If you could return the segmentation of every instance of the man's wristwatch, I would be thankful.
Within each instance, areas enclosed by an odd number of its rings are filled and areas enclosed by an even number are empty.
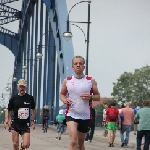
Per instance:
[[[91,100],[93,100],[93,95],[89,95],[91,96],[90,99]]]
[[[35,122],[36,121],[32,119],[31,122]]]

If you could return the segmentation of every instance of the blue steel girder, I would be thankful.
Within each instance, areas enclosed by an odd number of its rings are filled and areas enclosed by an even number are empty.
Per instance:
[[[17,12],[11,12],[11,13],[7,11],[0,11],[0,17],[17,17],[20,12],[15,13]]]
[[[21,49],[19,48],[20,46],[23,34],[24,26],[26,26],[27,20],[27,16],[30,16],[27,14],[31,14],[33,7],[35,4],[35,2],[38,0],[24,0],[22,4],[22,9],[21,13],[22,11],[22,16],[19,23],[19,31],[18,35],[19,33],[18,37],[19,35],[18,48],[18,52],[17,61],[20,62],[21,60]]]
[[[17,12],[16,13],[20,11],[18,10],[5,5],[1,4],[0,7],[0,9],[7,12],[13,13]]]
[[[21,12],[16,9],[10,7],[2,4],[0,6],[1,11],[2,10],[4,10],[0,12],[0,17],[6,17],[2,19],[0,19],[0,25],[3,25],[8,23],[11,22],[15,21],[21,18]]]
[[[10,17],[7,18],[7,17],[3,19],[0,19],[0,25],[3,25],[8,23],[11,22],[18,20],[18,18]]]
[[[8,30],[2,27],[0,27],[0,43],[5,46],[10,50],[11,50],[15,57],[16,55],[17,57],[17,45],[18,39],[17,41],[18,37],[18,34],[15,33],[10,31],[11,30]]]
[[[18,1],[20,0],[0,0],[0,4],[4,4],[13,2]]]
[[[72,59],[74,55],[73,47],[72,44],[72,40],[68,41],[65,41],[62,36],[63,34],[66,30],[66,22],[68,14],[67,9],[66,0],[61,1],[59,0],[43,0],[43,1],[45,4],[48,11],[49,19],[50,20],[53,32],[53,34],[55,41],[56,48],[58,56],[59,69],[61,80],[62,81],[68,76],[72,75],[73,73],[71,63]],[[68,54],[69,52],[69,56]]]
[[[11,37],[17,39],[18,39],[18,34],[9,30],[4,28],[0,26],[0,32],[6,34]]]

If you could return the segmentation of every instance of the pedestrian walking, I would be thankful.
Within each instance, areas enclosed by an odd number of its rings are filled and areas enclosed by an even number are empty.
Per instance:
[[[104,106],[103,113],[103,126],[105,129],[103,135],[104,136],[106,137],[108,133],[107,127],[106,116],[106,111],[108,107],[108,104],[107,103],[103,103],[103,108]]]
[[[93,107],[91,113],[92,111],[92,119],[90,120],[90,124],[89,129],[86,136],[85,141],[88,142],[86,141],[92,142],[93,137],[95,129],[95,124],[96,112],[94,108]]]
[[[13,111],[13,119],[11,124],[12,130],[11,132],[12,134],[13,150],[18,150],[19,148],[19,134],[20,134],[22,138],[21,149],[24,150],[30,146],[30,124],[33,128],[34,130],[35,126],[34,122],[36,113],[35,104],[33,96],[30,95],[26,93],[25,92],[27,88],[27,84],[25,80],[24,79],[20,79],[18,82],[17,86],[18,90],[18,94],[17,94],[10,99],[9,102],[8,106],[8,110],[5,115],[5,119],[4,126],[5,129],[9,121],[9,116],[12,111]],[[30,113],[30,109],[32,109],[32,118],[30,118],[31,114]]]
[[[48,121],[50,118],[50,113],[48,107],[48,105],[45,105],[43,108],[41,115],[42,117],[42,129],[43,131],[46,124],[46,122],[48,127]]]
[[[65,79],[62,85],[61,91],[60,94],[60,99],[61,99],[63,103],[67,104],[66,111],[66,121],[70,139],[70,144],[69,149],[72,150],[85,150],[84,144],[86,133],[87,135],[89,125],[90,125],[91,114],[92,100],[95,101],[99,101],[100,99],[100,94],[97,87],[97,82],[91,77],[87,75],[84,75],[85,63],[85,59],[81,56],[75,56],[72,60],[72,68],[74,72],[74,75]]]
[[[136,135],[137,129],[137,125],[138,127],[139,121],[137,120],[135,121],[134,122],[134,135]],[[134,115],[136,115],[138,111],[139,109],[140,111],[140,107],[138,102],[137,102],[135,107],[134,110]]]
[[[57,128],[57,132],[56,139],[60,140],[61,138],[62,133],[63,135],[64,129],[64,122],[63,122],[65,118],[65,116],[63,114],[63,110],[60,110],[58,116],[56,116]]]
[[[114,142],[116,135],[116,131],[119,127],[120,130],[121,125],[119,112],[117,108],[116,109],[116,104],[117,103],[113,102],[112,101],[111,106],[110,108],[107,108],[106,113],[107,128],[108,130],[108,140],[109,144],[108,147],[114,147]]]
[[[122,112],[122,108],[125,108],[124,104],[121,104],[120,107],[119,111],[118,109],[120,116],[121,121],[121,125],[120,132],[122,129],[122,123],[124,120],[124,114]],[[121,138],[121,137],[120,136],[120,138]]]
[[[145,137],[144,144],[144,150],[149,150],[150,138],[150,110],[149,106],[150,104],[149,100],[144,100],[143,103],[143,108],[140,109],[135,116],[135,120],[134,118],[135,121],[139,120],[139,122],[137,130],[137,146],[136,150],[141,150],[141,148],[142,138]]]
[[[121,147],[128,147],[129,140],[129,136],[131,129],[132,122],[134,118],[134,112],[132,108],[131,109],[131,105],[130,102],[126,102],[125,107],[126,108],[122,108],[120,114],[123,114],[124,118],[124,120],[123,120],[120,132],[121,142],[122,142]],[[124,133],[126,133],[126,138],[124,138]]]

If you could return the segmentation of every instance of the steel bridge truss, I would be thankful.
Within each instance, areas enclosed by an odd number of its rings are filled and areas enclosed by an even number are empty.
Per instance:
[[[68,76],[72,75],[72,71],[71,60],[73,56],[73,49],[71,41],[66,43],[62,36],[66,29],[66,21],[68,13],[67,12],[67,8],[65,0],[62,1],[58,0],[24,0],[22,3],[22,7],[21,12],[7,7],[3,4],[14,2],[10,0],[1,0],[1,5],[0,9],[4,12],[0,12],[0,16],[5,17],[6,21],[0,21],[0,25],[4,23],[11,22],[10,18],[19,19],[19,29],[17,34],[10,31],[5,30],[4,28],[0,28],[0,42],[1,40],[1,31],[4,35],[8,34],[13,38],[17,39],[17,43],[14,42],[17,46],[15,54],[14,71],[13,76],[19,80],[21,78],[26,78],[28,85],[28,93],[33,95],[36,103],[37,113],[37,123],[40,123],[40,112],[41,108],[45,105],[49,106],[51,116],[49,121],[53,121],[59,110],[59,91],[61,82]],[[13,82],[12,87],[12,93],[15,94],[17,93],[17,82]],[[41,52],[43,55],[42,59],[37,59],[36,54]],[[25,71],[22,68],[23,65],[28,67]]]

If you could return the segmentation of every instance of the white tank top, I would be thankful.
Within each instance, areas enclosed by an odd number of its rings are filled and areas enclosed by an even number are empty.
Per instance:
[[[72,105],[67,105],[66,110],[66,116],[70,116],[75,119],[83,119],[81,120],[91,119],[92,115],[91,112],[92,104],[92,100],[82,100],[80,96],[81,94],[85,93],[92,94],[92,85],[91,78],[93,77],[85,76],[80,79],[78,79],[73,76],[67,78],[67,82],[66,85],[68,93],[68,97],[71,99],[72,103]]]

